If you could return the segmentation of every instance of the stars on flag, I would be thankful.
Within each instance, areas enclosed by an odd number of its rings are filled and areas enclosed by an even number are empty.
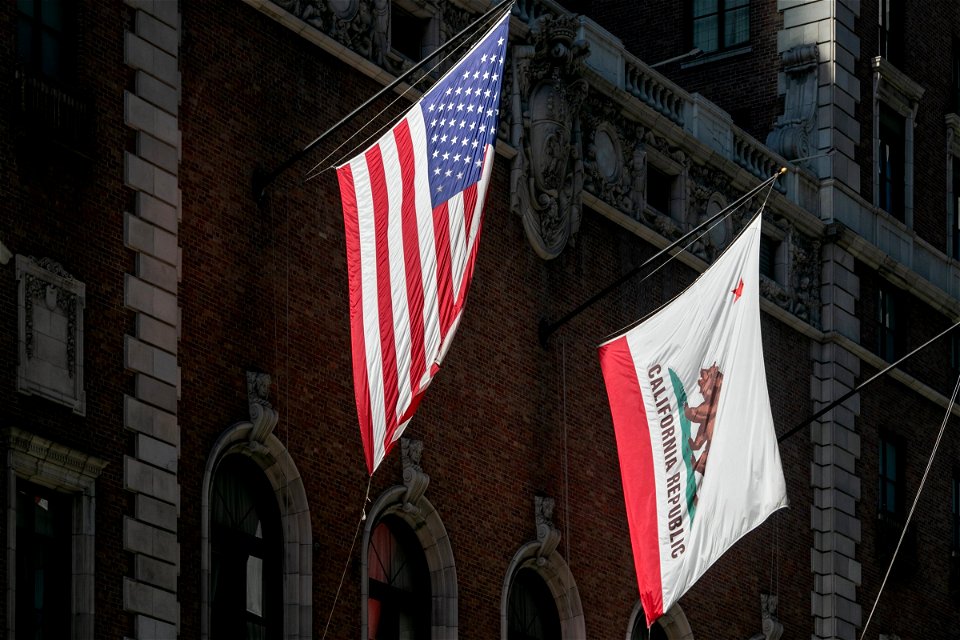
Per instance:
[[[460,62],[455,70],[444,77],[425,94],[421,104],[426,130],[427,155],[431,188],[434,206],[479,180],[487,145],[496,145],[498,111],[496,105],[501,89],[506,41],[504,37],[481,42],[474,51]]]

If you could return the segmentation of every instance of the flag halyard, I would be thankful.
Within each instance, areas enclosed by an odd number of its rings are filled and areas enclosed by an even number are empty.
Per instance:
[[[731,545],[788,502],[771,413],[763,363],[759,311],[759,248],[761,224],[759,215],[732,245],[683,293],[639,325],[600,346],[599,353],[613,419],[621,467],[627,515],[641,599],[648,625],[668,610]]]
[[[337,168],[345,222],[355,399],[368,471],[371,475],[405,429],[448,350],[459,323],[476,260],[484,203],[495,153],[499,103],[509,27],[508,11],[484,37],[412,107],[395,126],[364,152]]]

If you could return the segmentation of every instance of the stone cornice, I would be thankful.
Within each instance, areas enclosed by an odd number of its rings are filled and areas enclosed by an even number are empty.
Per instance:
[[[897,109],[905,116],[915,108],[925,91],[921,85],[914,81],[884,58],[875,56],[872,60],[871,66],[876,75],[878,97]]]

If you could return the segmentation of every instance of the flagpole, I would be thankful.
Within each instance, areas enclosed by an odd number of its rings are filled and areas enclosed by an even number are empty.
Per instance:
[[[805,419],[778,438],[778,443],[783,441],[797,433],[804,427],[821,417],[853,396],[858,393],[877,380],[881,378],[926,347],[960,327],[960,320],[958,322],[889,365],[819,411]]]
[[[270,173],[266,173],[259,169],[255,170],[252,183],[252,195],[257,202],[261,202],[266,190],[281,174],[301,159],[318,144],[375,101],[405,81],[439,55],[445,52],[455,44],[459,45],[462,37],[473,32],[479,25],[516,0],[502,0],[476,20],[398,77],[321,134],[299,151],[291,156]]]
[[[539,341],[543,348],[547,348],[549,339],[555,331],[632,278],[649,265],[663,255],[681,244],[739,206],[785,173],[788,169],[784,166],[775,174],[752,189],[732,203],[701,223],[642,263],[632,269],[596,294],[556,321],[551,323],[546,318],[542,318],[539,323],[538,330]]]

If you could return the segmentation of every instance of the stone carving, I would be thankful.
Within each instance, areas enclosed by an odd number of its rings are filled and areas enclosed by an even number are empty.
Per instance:
[[[373,61],[379,65],[384,66],[391,48],[391,4],[390,0],[373,0],[373,14],[372,57]]]
[[[401,458],[403,482],[406,488],[403,500],[403,509],[409,513],[419,512],[418,502],[428,488],[430,477],[421,469],[420,462],[423,450],[423,442],[415,439],[401,438]]]
[[[249,440],[252,445],[258,444],[263,445],[278,422],[279,414],[272,406],[268,398],[272,380],[270,374],[254,371],[246,371],[246,377],[249,409],[252,426]]]
[[[814,43],[796,46],[784,52],[781,58],[786,84],[784,112],[777,120],[766,140],[766,145],[789,160],[810,156],[810,146],[809,137],[814,130],[817,104],[817,83],[818,49]]]
[[[520,151],[514,158],[511,174],[511,208],[522,220],[527,237],[536,252],[544,259],[556,258],[579,229],[583,178],[582,147],[579,112],[588,90],[588,84],[581,76],[589,45],[575,39],[578,25],[575,15],[559,17],[544,15],[534,23],[531,33],[534,44],[513,47],[513,82],[510,101],[512,116],[511,144]]]
[[[58,263],[48,258],[39,259],[18,255],[16,259],[16,271],[19,282],[19,315],[20,359],[18,370],[18,390],[23,393],[40,395],[59,403],[68,405],[81,415],[85,413],[85,394],[83,388],[82,363],[83,309],[85,302],[85,287]]]
[[[782,623],[780,623],[777,617],[778,596],[770,594],[760,594],[761,605],[762,633],[754,635],[750,640],[778,640],[782,637],[784,630]]]
[[[542,496],[535,496],[535,512],[537,541],[541,544],[537,552],[537,563],[540,567],[545,565],[549,556],[555,551],[559,543],[561,535],[559,530],[553,525],[552,516],[555,503],[553,498]]]

